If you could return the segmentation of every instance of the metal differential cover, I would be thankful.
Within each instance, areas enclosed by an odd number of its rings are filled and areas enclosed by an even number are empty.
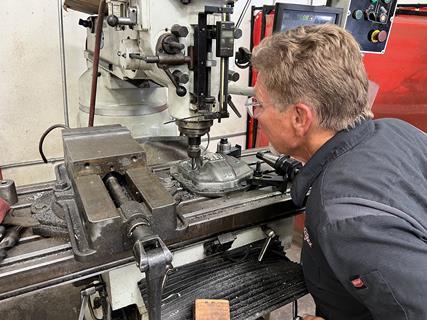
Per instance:
[[[252,177],[253,171],[246,163],[234,157],[217,153],[207,153],[201,156],[202,164],[196,169],[192,171],[191,164],[191,160],[185,160],[180,162],[175,166],[171,168],[171,175],[177,180],[187,189],[196,194],[209,197],[219,197],[232,192],[244,190],[249,187],[249,181]]]

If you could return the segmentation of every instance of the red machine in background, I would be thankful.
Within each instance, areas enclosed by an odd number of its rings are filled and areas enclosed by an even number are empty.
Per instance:
[[[380,86],[379,91],[373,106],[373,111],[376,118],[382,118],[389,117],[402,119],[427,132],[427,9],[423,8],[414,8],[398,9],[394,21],[386,52],[382,55],[370,54],[365,55],[364,60],[369,79],[375,82]]]
[[[389,117],[402,119],[427,132],[427,6],[417,5],[415,6],[400,6],[396,12],[392,29],[385,54],[366,54],[364,60],[369,79],[377,83],[380,87],[373,106],[374,118],[382,118]],[[275,10],[275,6],[265,6],[261,8],[252,7],[252,28],[251,49],[257,45],[265,37],[272,34]],[[251,148],[268,146],[268,140],[256,120],[248,117],[246,147]],[[304,225],[304,215],[296,216],[295,228],[297,232],[302,232]],[[250,85],[255,85],[257,77],[256,71],[252,70],[250,76]]]
[[[373,106],[375,118],[382,118],[389,117],[402,119],[427,132],[427,6],[415,5],[413,6],[399,6],[395,16],[392,29],[385,54],[366,54],[364,60],[369,79],[378,84],[380,88]],[[259,44],[262,39],[272,33],[274,18],[274,6],[265,6],[261,8],[252,7],[252,48]],[[249,117],[247,125],[247,148],[268,146],[268,140],[263,133],[256,120]],[[250,85],[255,85],[257,76],[256,72],[251,70]]]

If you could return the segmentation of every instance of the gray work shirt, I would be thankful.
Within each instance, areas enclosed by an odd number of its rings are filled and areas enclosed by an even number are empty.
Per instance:
[[[315,301],[318,315],[330,320],[376,319],[380,320],[427,319],[427,137],[425,133],[402,121],[394,119],[365,120],[353,129],[341,131],[320,148],[302,169],[294,181],[291,192],[294,203],[301,206],[310,187],[311,191],[306,203],[306,221],[302,254],[303,269],[307,286]]]

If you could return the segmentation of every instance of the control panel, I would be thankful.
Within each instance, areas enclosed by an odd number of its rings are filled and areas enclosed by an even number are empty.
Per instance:
[[[397,0],[330,0],[327,5],[334,7],[339,7],[343,8],[344,12],[343,26],[354,36],[361,46],[363,52],[384,53],[389,36],[394,16],[396,10]]]

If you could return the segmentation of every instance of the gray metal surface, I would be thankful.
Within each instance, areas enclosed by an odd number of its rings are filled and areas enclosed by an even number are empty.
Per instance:
[[[141,146],[146,154],[147,164],[149,166],[161,165],[162,163],[166,163],[183,160],[188,158],[187,151],[187,137],[181,136],[170,136],[166,137],[152,137],[142,138],[136,139]]]
[[[1,318],[6,320],[42,320],[50,319],[73,320],[77,320],[80,304],[80,293],[81,287],[77,287],[72,284],[65,284],[56,287],[37,292],[8,299],[0,302],[0,310]]]
[[[150,88],[146,82],[139,86],[124,82],[107,74],[102,73],[101,77],[102,81],[97,94],[97,104],[95,112],[96,115],[115,117],[134,116],[139,116],[148,115],[161,112],[167,109],[167,89],[153,85]],[[85,113],[89,113],[89,97],[82,96],[80,99],[79,110]],[[86,80],[83,75],[80,81]]]
[[[171,168],[171,175],[177,180],[186,188],[198,195],[214,197],[219,197],[233,192],[245,190],[249,187],[249,179],[252,178],[253,171],[247,164],[240,160],[230,156],[216,153],[207,153],[201,157],[203,163],[193,171],[191,161],[187,160],[182,161]]]
[[[75,177],[78,175],[87,175],[91,174],[104,175],[112,171],[119,171],[123,174],[127,169],[144,165],[146,160],[144,151],[138,143],[132,138],[128,129],[119,125],[111,125],[109,126],[72,129],[64,130],[63,134],[64,150],[64,156],[68,171],[71,177]]]
[[[177,220],[175,208],[176,206],[176,201],[162,184],[156,175],[145,168],[129,169],[126,174],[126,178],[129,186],[135,195],[138,201],[144,203],[147,207],[153,218],[153,226],[158,234],[162,234],[162,238],[165,240],[169,239],[169,234],[175,230],[177,225]]]

